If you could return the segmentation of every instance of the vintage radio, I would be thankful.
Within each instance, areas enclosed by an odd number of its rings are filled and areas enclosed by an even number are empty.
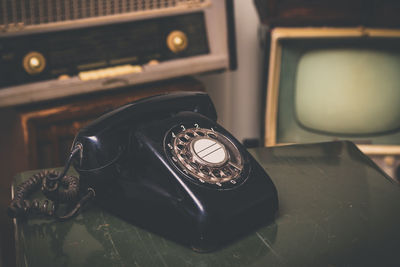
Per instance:
[[[23,104],[109,89],[118,87],[198,73],[234,68],[235,63],[234,39],[232,25],[232,1],[196,0],[112,0],[105,1],[95,0],[42,0],[36,1],[30,0],[16,1],[0,0],[0,107]]]

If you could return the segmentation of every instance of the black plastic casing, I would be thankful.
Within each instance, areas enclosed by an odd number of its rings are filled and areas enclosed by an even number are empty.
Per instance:
[[[107,115],[95,123],[93,128],[89,126],[77,135],[75,142],[81,142],[85,153],[80,167],[77,161],[75,167],[81,175],[82,183],[95,189],[97,202],[103,207],[120,217],[141,227],[199,251],[209,251],[214,250],[272,221],[278,209],[278,201],[276,189],[271,180],[264,170],[233,136],[216,123],[215,109],[206,94],[181,94],[156,97],[138,102]],[[227,137],[239,149],[244,161],[244,165],[241,182],[232,187],[222,186],[217,188],[207,183],[201,184],[175,166],[169,155],[165,143],[169,137],[171,128],[182,125],[188,129],[196,124],[203,128],[211,128]],[[93,135],[87,136],[83,133],[92,134],[110,124],[116,129],[122,129],[113,142],[123,147],[118,150],[113,150],[108,154],[101,149],[110,146],[107,135],[96,135],[97,141],[103,141],[104,145],[100,144],[100,150],[91,150],[94,144],[89,141]],[[142,111],[143,103],[156,113],[160,110],[165,110],[160,116],[153,116],[151,120],[136,120],[135,125],[130,119],[124,125],[130,125],[127,130],[120,125],[127,113],[137,113],[135,106]],[[89,158],[98,154],[110,156],[108,162],[102,168],[84,169],[90,167],[96,167],[95,160]],[[163,107],[173,108],[173,102],[182,110],[170,115]],[[192,109],[187,107],[196,102],[196,108]],[[193,102],[193,97],[199,100]]]
[[[145,98],[123,106],[105,114],[100,117],[81,129],[76,136],[72,147],[74,147],[79,143],[83,145],[83,157],[78,164],[75,164],[76,169],[81,173],[88,173],[92,174],[102,170],[116,162],[130,146],[130,133],[144,122],[174,116],[177,112],[184,111],[191,111],[202,114],[216,121],[217,117],[215,109],[209,97],[206,93],[198,92],[181,92],[161,95]]]

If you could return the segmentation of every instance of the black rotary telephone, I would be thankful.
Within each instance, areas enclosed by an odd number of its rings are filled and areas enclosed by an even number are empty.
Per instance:
[[[17,188],[16,196],[10,206],[9,212],[12,217],[23,216],[32,211],[52,215],[59,219],[67,219],[76,214],[84,203],[93,198],[101,207],[118,216],[139,226],[200,251],[212,250],[272,220],[278,209],[277,193],[274,185],[265,171],[236,139],[216,122],[216,111],[208,95],[204,93],[173,93],[146,98],[121,107],[100,117],[79,131],[73,143],[71,153],[63,172],[45,172],[35,175]],[[27,196],[38,187],[42,187],[44,194],[54,201],[40,202],[36,200],[30,202],[26,200]],[[57,208],[61,202],[74,203],[64,216],[57,215]],[[71,162],[81,177],[65,176]]]

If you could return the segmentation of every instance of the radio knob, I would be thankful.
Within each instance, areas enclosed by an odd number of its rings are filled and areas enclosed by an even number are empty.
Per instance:
[[[171,32],[170,32],[167,38],[167,45],[170,50],[175,53],[181,52],[182,51],[186,49],[188,45],[188,39],[185,33],[181,31],[173,31]]]
[[[23,59],[23,66],[26,72],[29,74],[33,75],[41,73],[44,69],[46,65],[46,61],[44,56],[41,53],[37,52],[31,52],[27,54],[26,54],[24,58]]]

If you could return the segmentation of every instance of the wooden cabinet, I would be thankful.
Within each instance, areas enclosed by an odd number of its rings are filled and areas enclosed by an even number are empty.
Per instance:
[[[17,110],[18,118],[23,136],[22,141],[24,145],[24,157],[28,160],[26,165],[27,169],[47,168],[57,166],[62,166],[67,156],[74,137],[81,127],[102,114],[115,108],[141,98],[168,92],[179,91],[202,91],[203,88],[199,82],[191,79],[182,79],[167,82],[129,88],[115,92],[84,96],[77,99],[63,100],[58,103],[52,103],[45,105],[38,105],[30,107],[24,107]]]

